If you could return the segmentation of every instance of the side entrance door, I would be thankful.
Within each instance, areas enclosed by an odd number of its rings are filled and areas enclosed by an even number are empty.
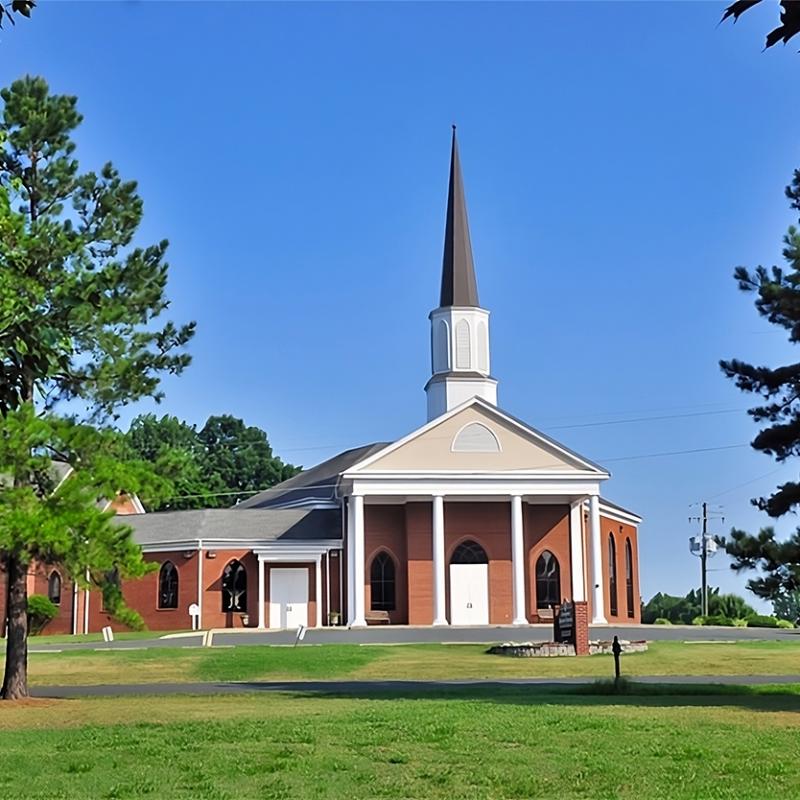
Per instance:
[[[450,567],[450,621],[452,625],[487,625],[489,621],[488,582],[488,564],[458,564],[452,563]]]
[[[308,591],[309,587],[308,570],[304,568],[271,568],[270,573],[270,605],[269,628],[295,629],[300,625],[308,625]]]

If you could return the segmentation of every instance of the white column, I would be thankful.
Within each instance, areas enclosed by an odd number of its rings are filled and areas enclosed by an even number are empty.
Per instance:
[[[511,499],[511,537],[512,553],[513,625],[524,625],[528,624],[526,613],[525,581],[524,576],[524,547],[522,501],[522,497],[514,494]]]
[[[600,520],[599,507],[599,495],[590,495],[590,504],[589,527],[591,545],[592,587],[592,624],[603,624],[607,622],[604,612],[603,560],[602,555]]]
[[[353,571],[354,615],[351,625],[355,627],[366,627],[365,612],[365,566],[364,515],[364,499],[362,495],[353,495],[351,499],[353,506],[353,556],[354,560]]]
[[[585,601],[586,597],[584,553],[583,524],[583,501],[579,500],[571,504],[570,513],[570,533],[571,579],[572,601]]]
[[[315,626],[319,629],[322,625],[322,592],[321,569],[321,556],[318,556],[316,560],[315,569],[315,578],[316,614]]]
[[[354,577],[354,546],[355,532],[354,519],[355,521],[353,498],[349,497],[346,504],[347,522],[346,559],[347,563],[346,574],[346,594],[347,614],[346,625],[351,626],[355,618],[355,610],[354,593],[353,588],[355,584]]]
[[[442,495],[434,495],[432,501],[432,539],[433,561],[433,597],[434,605],[433,610],[434,614],[433,625],[448,625],[445,606],[445,557],[444,534],[444,500]]]
[[[263,629],[266,627],[265,622],[265,563],[262,556],[258,556],[258,628]]]

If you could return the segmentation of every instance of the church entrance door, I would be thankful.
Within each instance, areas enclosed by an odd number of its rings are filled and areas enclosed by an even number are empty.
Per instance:
[[[308,625],[308,592],[309,574],[306,568],[271,568],[270,573],[270,628],[295,629],[300,625]]]
[[[488,625],[489,619],[488,558],[482,547],[472,540],[459,545],[453,553],[450,566],[450,625]]]

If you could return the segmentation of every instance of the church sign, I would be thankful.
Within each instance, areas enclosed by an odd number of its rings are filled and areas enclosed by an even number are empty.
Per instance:
[[[566,643],[575,644],[575,621],[574,604],[570,601],[564,601],[558,608],[554,620],[554,640],[558,643]]]

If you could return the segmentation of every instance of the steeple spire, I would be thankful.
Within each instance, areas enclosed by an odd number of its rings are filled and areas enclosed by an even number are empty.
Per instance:
[[[489,344],[489,312],[479,306],[478,295],[470,241],[463,184],[455,129],[453,125],[450,173],[440,305],[430,313],[432,375],[425,386],[429,421],[473,397],[479,397],[495,406],[497,402],[497,381],[491,376]]]
[[[462,175],[456,136],[456,128],[453,124],[450,172],[440,302],[440,307],[458,306],[471,307],[479,307],[477,287],[474,269]]]

